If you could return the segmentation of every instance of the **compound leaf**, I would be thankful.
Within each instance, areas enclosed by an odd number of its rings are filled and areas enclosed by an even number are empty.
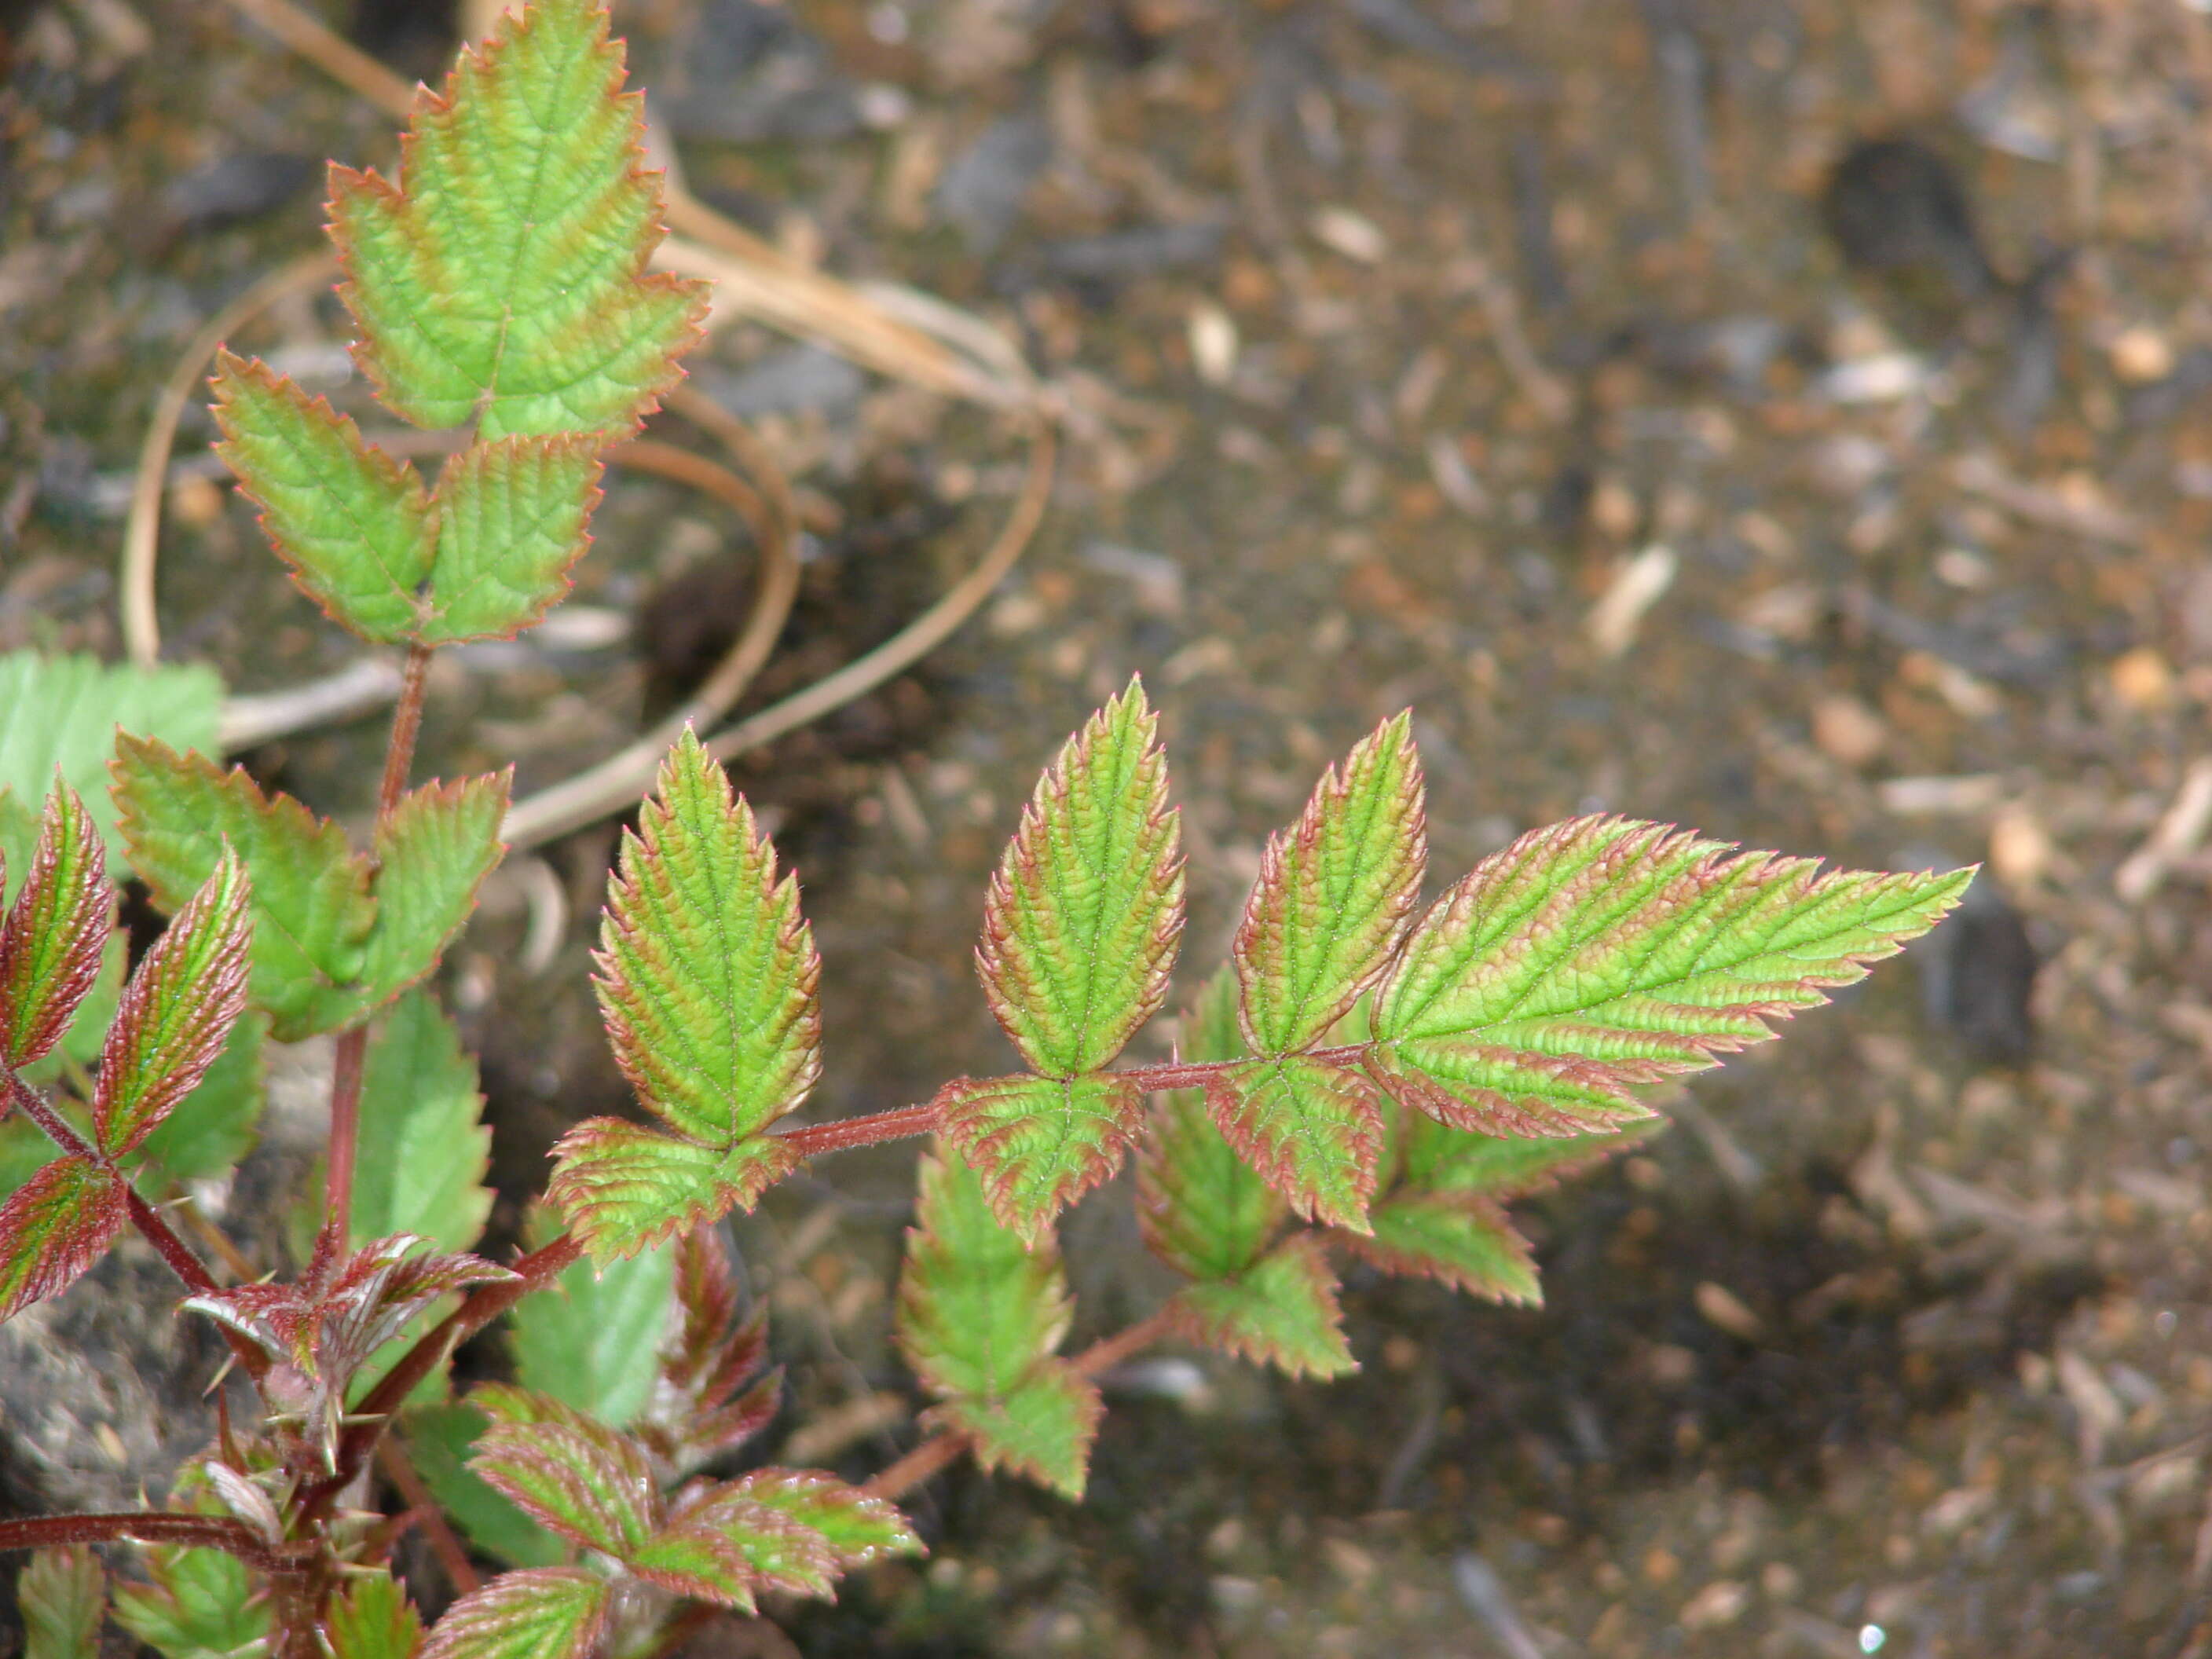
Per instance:
[[[944,1087],[938,1097],[943,1134],[981,1174],[994,1215],[1032,1245],[1051,1225],[1062,1207],[1113,1175],[1142,1129],[1145,1095],[1139,1087],[1107,1073],[1065,1079],[1021,1075],[985,1079],[959,1079]]]
[[[1105,1066],[1164,1000],[1184,919],[1179,817],[1167,805],[1167,769],[1140,683],[1134,680],[1066,743],[1054,766],[1042,778],[990,886],[977,959],[986,995],[1002,1027],[1031,1070],[1070,1079]]]
[[[416,637],[433,646],[487,638],[509,638],[536,622],[570,589],[568,571],[589,547],[588,520],[599,495],[601,435],[596,433],[566,433],[548,436],[512,436],[475,445],[452,458],[441,471],[435,495],[436,547],[424,620]]]
[[[241,768],[225,772],[198,752],[179,756],[159,741],[125,736],[118,742],[114,791],[131,862],[161,908],[173,913],[213,873],[225,838],[246,866],[252,886],[253,939],[251,999],[272,1016],[272,1036],[287,1042],[341,1025],[357,1010],[356,984],[366,959],[367,941],[376,918],[367,862],[351,849],[338,825],[315,817],[289,796],[266,797]]]
[[[818,957],[799,908],[795,876],[778,878],[775,853],[720,767],[688,729],[663,764],[654,795],[643,806],[637,831],[625,837],[603,928],[597,986],[616,1058],[647,1107],[680,1134],[717,1146],[757,1133],[799,1104],[819,1075]]]
[[[0,925],[0,1059],[18,1071],[40,1059],[60,1041],[99,977],[115,913],[114,892],[105,878],[105,850],[96,827],[76,793],[58,776],[42,812],[35,848],[18,892]],[[5,887],[3,862],[0,862],[0,890]]]
[[[1214,1076],[1205,1089],[1208,1109],[1215,1126],[1243,1158],[1302,1215],[1319,1222],[1364,1232],[1366,1206],[1376,1186],[1377,1164],[1384,1142],[1383,1120],[1373,1086],[1358,1072],[1315,1059],[1292,1055],[1252,1061]]]
[[[617,1118],[600,1117],[574,1126],[555,1146],[556,1170],[546,1191],[597,1263],[625,1257],[717,1219],[733,1206],[749,1212],[766,1188],[798,1167],[800,1160],[783,1141],[769,1135],[738,1140],[726,1148],[700,1145]]]
[[[1534,1305],[1542,1301],[1531,1249],[1497,1201],[1477,1194],[1414,1192],[1393,1195],[1370,1211],[1370,1233],[1340,1235],[1341,1240],[1373,1265],[1393,1273],[1433,1278],[1455,1287],[1494,1301]]]
[[[1184,1275],[1201,1280],[1233,1277],[1260,1259],[1288,1212],[1285,1200],[1243,1160],[1213,1123],[1201,1090],[1168,1091],[1153,1115],[1151,1134],[1139,1155],[1137,1180],[1138,1218],[1147,1244],[1159,1258]],[[1245,1051],[1238,1024],[1238,985],[1232,969],[1224,966],[1207,982],[1183,1024],[1182,1050],[1185,1059],[1201,1063],[1234,1060]]]
[[[353,1577],[344,1593],[331,1600],[324,1630],[333,1659],[415,1659],[425,1634],[420,1617],[395,1579],[388,1572],[376,1571]]]
[[[1293,1376],[1334,1376],[1357,1369],[1342,1332],[1336,1279],[1319,1237],[1301,1232],[1236,1276],[1185,1285],[1170,1305],[1176,1330],[1188,1340],[1261,1363],[1275,1364]]]
[[[58,767],[65,784],[86,802],[112,856],[125,850],[106,790],[118,730],[155,738],[176,748],[214,750],[224,688],[219,678],[205,666],[110,666],[88,655],[47,655],[27,650],[0,654],[0,830],[14,815],[36,823],[37,805],[51,789]]]
[[[246,494],[261,510],[261,527],[302,590],[339,623],[371,642],[394,643],[411,639],[422,613],[418,591],[430,573],[435,536],[432,504],[416,471],[366,442],[355,422],[256,360],[242,360],[226,350],[219,355],[213,412],[225,440],[216,447]]]
[[[1258,1052],[1273,1055],[1309,1047],[1351,1008],[1363,990],[1383,971],[1404,933],[1427,862],[1422,772],[1410,732],[1410,714],[1401,714],[1355,747],[1340,769],[1327,771],[1296,825],[1271,837],[1233,944],[1232,959],[1242,992],[1240,1026]]]
[[[405,795],[375,830],[374,919],[361,964],[361,1000],[364,1006],[380,1003],[428,975],[473,911],[477,889],[506,850],[498,833],[507,805],[511,771],[445,784],[430,783]]]
[[[658,1376],[658,1354],[673,1309],[674,1256],[672,1249],[662,1247],[608,1263],[596,1272],[589,1261],[576,1262],[562,1273],[556,1286],[522,1299],[511,1316],[511,1336],[518,1379],[524,1387],[550,1396],[617,1429],[627,1427],[646,1407]],[[542,1219],[532,1233],[534,1243],[545,1242]]]
[[[482,437],[597,428],[617,436],[633,428],[678,375],[674,360],[697,336],[704,309],[704,285],[645,271],[661,233],[659,178],[644,171],[640,99],[623,93],[623,52],[608,38],[606,11],[591,0],[541,0],[502,17],[490,40],[463,55],[442,95],[421,90],[402,149],[398,185],[337,166],[331,168],[331,231],[348,270],[340,294],[362,329],[356,357],[388,407],[417,425],[445,428],[479,418]]]
[[[1531,833],[1484,861],[1423,917],[1379,988],[1372,1006],[1371,1072],[1401,1103],[1462,1128],[1541,1135],[1600,1128],[1650,1115],[1633,1087],[1718,1063],[1718,1057],[1775,1035],[1766,1022],[1826,1001],[1825,990],[1853,982],[1955,906],[1973,873],[1816,872],[1817,860],[1745,853],[1662,825],[1610,817],[1585,817]]]
[[[93,1103],[95,1133],[101,1150],[112,1158],[129,1153],[203,1080],[245,1007],[252,933],[249,880],[240,860],[226,846],[212,873],[143,959],[125,989],[98,1067]]]
[[[976,1456],[987,1467],[1006,1465],[1078,1495],[1099,1407],[1096,1389],[1052,1356],[1066,1333],[1073,1310],[1056,1247],[1048,1237],[1032,1249],[994,1218],[977,1175],[957,1158],[940,1152],[926,1156],[920,1165],[916,1227],[910,1230],[897,1306],[897,1339],[918,1376],[944,1402],[939,1413],[975,1438]]]
[[[434,1626],[422,1650],[421,1659],[587,1659],[596,1648],[607,1624],[611,1598],[611,1582],[581,1569],[544,1566],[507,1573],[454,1603]]]
[[[99,1659],[100,1627],[106,1610],[106,1578],[96,1555],[88,1545],[35,1551],[18,1577],[16,1592],[24,1632],[23,1659]]]
[[[39,1168],[0,1207],[0,1322],[9,1318],[30,1304],[60,1292],[97,1261],[125,1224],[126,1200],[122,1181],[111,1171],[82,1157],[65,1155]]]

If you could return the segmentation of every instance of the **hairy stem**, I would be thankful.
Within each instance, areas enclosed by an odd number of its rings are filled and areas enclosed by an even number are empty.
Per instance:
[[[948,1468],[969,1449],[970,1437],[962,1431],[945,1431],[926,1440],[864,1484],[862,1490],[872,1496],[895,1500]],[[1116,1334],[1098,1341],[1069,1360],[1070,1368],[1080,1376],[1097,1376],[1171,1334],[1172,1322],[1164,1308]]]
[[[776,1138],[802,1158],[930,1133],[938,1127],[940,1109],[935,1099],[927,1103],[793,1129]]]
[[[408,1518],[421,1529],[457,1595],[468,1595],[481,1588],[481,1579],[439,1503],[421,1478],[397,1437],[387,1435],[379,1441],[374,1451],[377,1465],[409,1506]]]
[[[0,1521],[0,1550],[35,1549],[79,1544],[130,1540],[220,1549],[264,1571],[276,1572],[287,1565],[286,1558],[240,1521],[227,1517],[147,1511],[77,1514]]]
[[[359,1125],[359,1106],[368,1032],[366,1022],[339,1035],[334,1056],[326,1165],[325,1231],[335,1250],[343,1250],[349,1237],[351,1196],[355,1182]],[[418,644],[410,647],[390,733],[378,797],[377,822],[380,827],[398,808],[406,791],[420,729],[432,647]]]

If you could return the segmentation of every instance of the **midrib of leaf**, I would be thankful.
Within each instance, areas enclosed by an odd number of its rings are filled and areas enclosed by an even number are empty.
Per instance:
[[[1314,1000],[1314,992],[1334,955],[1335,946],[1347,931],[1343,923],[1350,896],[1358,890],[1364,873],[1355,858],[1340,888],[1330,884],[1321,854],[1327,826],[1325,818],[1316,838],[1316,860],[1323,864],[1322,888],[1331,917],[1325,930],[1323,948],[1316,953],[1309,969],[1298,976],[1296,1001],[1286,1012],[1285,1024],[1299,1024]],[[1364,842],[1367,833],[1382,812],[1388,795],[1379,789],[1372,791],[1368,810],[1356,826],[1358,833],[1346,836],[1345,840],[1355,847]]]
[[[1100,864],[1093,866],[1085,855],[1079,834],[1071,839],[1077,841],[1077,861],[1089,868],[1100,890],[1087,927],[1083,957],[1085,968],[1082,1008],[1078,1029],[1079,1046],[1090,1031],[1090,1017],[1097,999],[1102,938],[1109,912],[1106,869],[1109,867],[1119,824],[1110,803],[1120,799],[1133,767],[1127,763],[1127,743],[1120,743],[1111,760],[1115,768],[1111,790],[1104,793],[1107,840]],[[1055,897],[1066,915],[1067,894],[1060,884],[1066,872],[1055,872]],[[1141,738],[1141,722],[1133,727],[1132,736]],[[1149,802],[1141,823],[1150,823]],[[1139,759],[1144,746],[1139,740]]]
[[[537,213],[552,140],[552,131],[538,109],[531,107],[528,88],[520,88],[516,101],[527,112],[540,137],[533,158],[532,178],[526,193],[528,210],[517,233],[499,289],[500,307],[499,329],[487,385],[481,394],[475,417],[479,422],[497,400],[507,349],[516,308],[513,301],[523,268],[523,247],[535,238],[538,228]],[[556,79],[564,83],[577,54],[572,51]],[[509,42],[507,50],[512,52],[522,45],[519,37]]]

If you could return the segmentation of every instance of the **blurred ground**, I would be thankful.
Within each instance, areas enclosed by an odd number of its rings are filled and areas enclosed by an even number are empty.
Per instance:
[[[1510,1311],[1355,1275],[1348,1300],[1360,1376],[1326,1389],[1174,1355],[1121,1376],[1084,1508],[963,1474],[924,1502],[936,1553],[791,1624],[808,1654],[2160,1656],[2212,1653],[2212,1237],[2207,707],[2212,701],[2212,313],[2206,295],[2212,19],[2167,0],[641,0],[621,15],[700,193],[837,273],[907,280],[1004,319],[1047,375],[1085,378],[1110,416],[1073,441],[1043,542],[988,613],[915,677],[742,767],[803,872],[826,960],[827,1116],[892,1106],[1002,1057],[966,959],[984,879],[1038,764],[1092,704],[1141,670],[1163,710],[1191,855],[1190,983],[1218,957],[1267,831],[1291,815],[1322,766],[1386,713],[1414,707],[1440,876],[1542,821],[1601,806],[1857,863],[1988,860],[1979,906],[1929,951],[1692,1091],[1649,1154],[1531,1207],[1550,1305]],[[155,387],[200,320],[316,234],[318,157],[389,163],[388,125],[208,0],[72,0],[8,15],[0,268],[0,644],[115,650],[112,568],[130,464]],[[696,368],[700,385],[750,416],[811,493],[815,562],[771,694],[884,635],[973,555],[1018,477],[1009,433],[743,328]],[[864,1473],[911,1437],[906,1379],[884,1341],[909,1151],[829,1166],[747,1225],[811,1454]],[[562,1123],[619,1102],[581,987],[607,833],[553,849],[577,915],[545,972],[515,966],[519,921],[492,915],[459,951],[455,992],[483,1048],[514,1194]],[[661,659],[589,641],[477,651],[434,695],[427,758],[447,772],[512,760],[538,785],[615,747],[684,665],[659,635]],[[343,665],[350,647],[277,580],[247,515],[214,485],[197,416],[179,453],[162,568],[167,641],[258,690]],[[672,489],[621,483],[577,597],[624,615],[719,560],[729,528]],[[1117,1192],[1093,1198],[1069,1230],[1085,1331],[1114,1328],[1154,1292]],[[327,810],[359,811],[373,793],[373,720],[258,751],[255,768]],[[241,340],[366,413],[331,306],[299,304]],[[451,23],[428,4],[351,20],[410,74],[441,62]]]

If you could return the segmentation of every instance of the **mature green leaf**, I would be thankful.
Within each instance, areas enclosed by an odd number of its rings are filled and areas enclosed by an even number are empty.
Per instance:
[[[141,1188],[149,1192],[219,1176],[237,1165],[254,1143],[265,1096],[264,1050],[268,1019],[258,1012],[248,1011],[234,1024],[225,1045],[197,1085],[137,1146],[134,1166]]]
[[[403,1420],[405,1444],[418,1473],[439,1504],[478,1549],[513,1566],[547,1566],[561,1563],[568,1553],[562,1542],[483,1481],[466,1464],[489,1422],[477,1405],[464,1402],[419,1405],[409,1408]]]
[[[897,1340],[920,1378],[943,1402],[941,1416],[975,1437],[977,1459],[988,1468],[1004,1464],[1078,1495],[1099,1407],[1096,1389],[1053,1357],[1073,1313],[1056,1245],[1048,1237],[1032,1250],[994,1218],[978,1176],[956,1157],[941,1152],[924,1157],[919,1170],[918,1225],[910,1231],[897,1305]]]
[[[1140,683],[1134,680],[1067,742],[1053,768],[1042,778],[990,886],[977,959],[987,997],[1001,1026],[1033,1071],[1069,1079],[1104,1067],[1163,1001],[1184,921],[1179,815],[1167,805],[1167,769]]]
[[[226,773],[198,753],[179,756],[159,742],[125,736],[119,741],[114,790],[132,863],[161,908],[173,913],[213,873],[224,838],[247,866],[253,892],[252,1002],[271,1014],[273,1036],[286,1042],[341,1026],[359,1010],[356,983],[367,959],[367,943],[376,918],[368,862],[352,850],[337,825],[315,817],[289,796],[266,797],[241,768]]]
[[[359,1160],[351,1197],[351,1243],[357,1248],[377,1237],[402,1233],[425,1237],[447,1250],[466,1250],[479,1238],[492,1204],[492,1194],[482,1183],[489,1168],[491,1135],[481,1121],[483,1106],[475,1062],[463,1049],[459,1031],[432,995],[419,989],[403,994],[379,1022],[367,1045],[360,1101],[359,1139],[376,1155]]]
[[[1384,1142],[1381,1108],[1372,1085],[1356,1071],[1314,1059],[1289,1056],[1249,1062],[1214,1076],[1205,1091],[1213,1123],[1243,1158],[1301,1214],[1320,1222],[1364,1232],[1366,1206],[1376,1185],[1376,1164]]]
[[[362,1006],[379,1004],[428,974],[474,909],[477,889],[506,850],[498,835],[508,801],[511,770],[447,784],[433,783],[406,794],[375,831],[374,919],[360,969]]]
[[[524,1298],[511,1315],[513,1346],[518,1378],[524,1386],[571,1405],[616,1428],[625,1428],[646,1407],[657,1375],[659,1350],[671,1322],[674,1273],[673,1250],[665,1246],[608,1264],[596,1273],[587,1261],[566,1269],[555,1287]]]
[[[1021,1075],[984,1079],[957,1079],[939,1092],[939,1123],[946,1139],[981,1173],[992,1210],[1000,1221],[1033,1244],[1050,1228],[1061,1208],[1114,1175],[1143,1127],[1145,1097],[1140,1087],[1109,1073],[1065,1079]]]
[[[96,827],[77,795],[58,777],[45,805],[36,846],[17,896],[0,923],[0,1058],[17,1071],[39,1060],[62,1039],[99,975],[116,913],[113,890],[106,879],[104,849]],[[4,888],[4,862],[0,862],[0,888]]]
[[[1341,1240],[1373,1265],[1394,1273],[1430,1277],[1490,1300],[1534,1305],[1542,1301],[1531,1249],[1497,1201],[1474,1193],[1408,1193],[1391,1196],[1370,1211],[1370,1234],[1340,1234]]]
[[[557,1163],[546,1193],[599,1264],[628,1256],[718,1219],[732,1206],[749,1212],[766,1188],[797,1168],[801,1160],[781,1140],[769,1135],[741,1139],[726,1148],[703,1146],[618,1119],[602,1117],[587,1120],[567,1131],[553,1150]]]
[[[1231,1278],[1256,1261],[1279,1232],[1288,1209],[1285,1200],[1244,1162],[1214,1125],[1200,1089],[1170,1091],[1153,1115],[1151,1134],[1139,1157],[1138,1216],[1146,1243],[1157,1255],[1179,1272],[1199,1280]],[[1183,1024],[1182,1054],[1194,1062],[1229,1061],[1246,1052],[1238,1022],[1238,986],[1232,969],[1224,966],[1208,981]]]
[[[820,1533],[764,1505],[730,1496],[722,1486],[713,1500],[686,1510],[633,1556],[629,1564],[641,1577],[678,1594],[750,1613],[757,1589],[799,1595],[829,1596],[838,1571],[835,1553]]]
[[[1405,931],[1426,866],[1423,777],[1410,730],[1410,714],[1401,714],[1354,748],[1341,769],[1327,771],[1296,825],[1271,837],[1234,942],[1232,957],[1242,993],[1240,1026],[1258,1052],[1271,1055],[1306,1048],[1329,1030],[1384,969]]]
[[[1401,1103],[1462,1128],[1539,1135],[1601,1128],[1650,1115],[1633,1087],[1718,1063],[1718,1056],[1774,1036],[1768,1021],[1826,1001],[1825,991],[1863,978],[1867,963],[1893,954],[1955,905],[1973,873],[1815,872],[1818,861],[1747,854],[1657,824],[1591,816],[1530,833],[1486,861],[1430,908],[1379,988],[1372,1007],[1372,1073]]]
[[[400,185],[340,167],[331,168],[332,233],[348,267],[341,294],[362,328],[356,356],[387,406],[417,425],[445,428],[480,417],[482,435],[633,428],[678,376],[674,360],[697,336],[704,310],[704,285],[645,271],[661,233],[659,179],[644,171],[639,99],[622,94],[623,49],[608,40],[606,12],[590,0],[542,0],[503,17],[490,41],[463,56],[442,96],[421,91],[402,149]]]
[[[219,354],[213,413],[225,440],[216,448],[261,513],[260,526],[303,591],[336,621],[369,641],[397,644],[412,638],[424,610],[418,591],[430,573],[436,534],[430,498],[412,464],[398,461],[365,441],[355,422],[257,360],[242,360],[226,350]]]
[[[266,1590],[238,1559],[217,1549],[156,1547],[148,1552],[149,1584],[117,1580],[112,1591],[114,1621],[168,1659],[255,1659],[264,1652],[274,1626]]]
[[[659,1495],[652,1468],[640,1449],[626,1437],[589,1420],[504,1422],[495,1411],[491,1426],[477,1439],[471,1466],[482,1479],[545,1528],[579,1545],[621,1558],[638,1549],[660,1522]]]
[[[1216,1279],[1186,1285],[1170,1304],[1176,1331],[1189,1340],[1264,1364],[1273,1364],[1293,1376],[1334,1376],[1357,1369],[1342,1332],[1336,1279],[1319,1237],[1301,1232],[1233,1278]]]
[[[587,522],[599,498],[601,434],[566,433],[550,436],[512,436],[472,446],[452,458],[442,470],[436,494],[436,551],[420,640],[434,645],[489,638],[509,638],[536,622],[570,589],[568,571],[588,548]]]
[[[36,1551],[24,1567],[15,1586],[24,1632],[22,1659],[100,1659],[100,1631],[106,1614],[106,1579],[97,1557],[88,1545]]]
[[[0,1207],[0,1322],[11,1317],[27,1305],[60,1292],[97,1261],[125,1225],[127,1202],[123,1184],[114,1174],[82,1157],[69,1156],[55,1159],[37,1170]]]
[[[205,666],[106,666],[89,655],[49,656],[21,650],[0,655],[0,825],[12,817],[35,823],[37,805],[52,787],[57,766],[68,787],[86,801],[112,854],[124,848],[107,797],[108,766],[116,751],[117,730],[159,739],[179,749],[215,749],[223,690],[220,678]]]
[[[425,1637],[421,1618],[389,1572],[379,1571],[353,1577],[343,1595],[332,1598],[324,1630],[333,1659],[415,1659]]]
[[[611,1582],[581,1569],[548,1567],[507,1572],[454,1603],[434,1626],[421,1651],[421,1659],[590,1659],[605,1628],[611,1601]]]
[[[665,762],[636,832],[625,837],[603,928],[597,985],[616,1057],[646,1106],[680,1134],[719,1147],[758,1132],[800,1103],[819,1074],[818,957],[800,911],[795,876],[778,878],[775,852],[743,799],[734,799],[724,771],[688,729]]]
[[[245,1006],[251,939],[250,884],[242,862],[226,847],[212,873],[142,961],[125,988],[101,1055],[92,1103],[100,1149],[112,1158],[132,1152],[200,1082],[220,1053]]]
[[[1050,1486],[1073,1500],[1080,1500],[1085,1488],[1089,1455],[1104,1407],[1095,1386],[1063,1361],[1047,1361],[1036,1365],[1016,1386],[990,1398],[957,1397],[943,1401],[927,1415],[932,1424],[958,1430],[970,1437],[974,1458],[983,1469],[1006,1469]]]
[[[1662,1125],[1659,1119],[1644,1120],[1621,1131],[1561,1136],[1500,1136],[1455,1129],[1417,1112],[1396,1112],[1400,1187],[1407,1190],[1437,1194],[1467,1193],[1507,1198],[1549,1188],[1560,1177],[1577,1173],[1649,1138]]]

